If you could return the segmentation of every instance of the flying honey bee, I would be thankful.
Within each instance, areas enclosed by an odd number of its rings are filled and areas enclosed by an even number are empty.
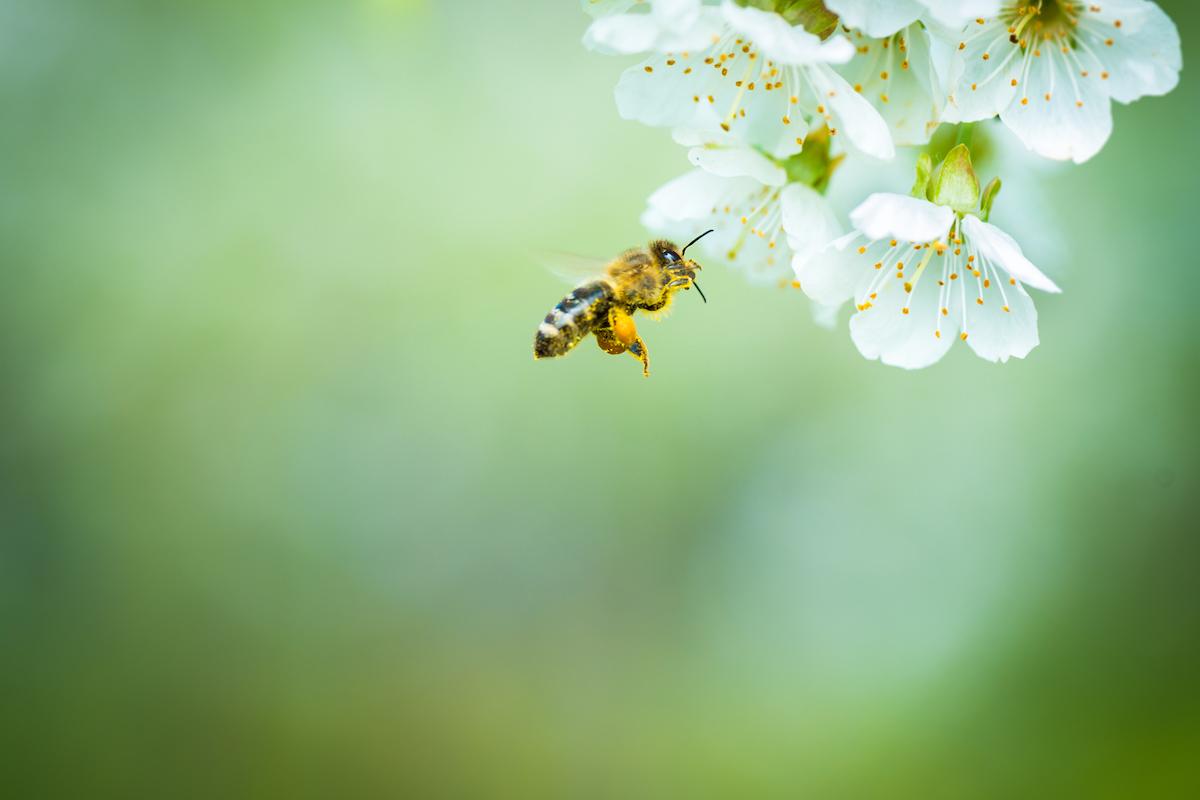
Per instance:
[[[590,333],[595,335],[598,346],[607,353],[617,355],[627,352],[642,362],[644,376],[649,377],[648,350],[633,321],[634,311],[663,312],[668,307],[675,292],[695,287],[705,303],[706,299],[695,280],[695,273],[702,267],[693,260],[685,259],[686,249],[713,230],[709,230],[692,240],[681,250],[669,240],[654,240],[647,247],[629,249],[607,264],[600,277],[580,284],[557,304],[538,327],[534,343],[534,359],[564,356]]]

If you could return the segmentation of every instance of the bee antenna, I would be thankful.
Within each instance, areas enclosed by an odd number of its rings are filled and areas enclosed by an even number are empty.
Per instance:
[[[686,253],[687,249],[705,236],[715,231],[714,229],[710,229],[696,237],[683,248],[680,254],[682,258]]]
[[[695,287],[705,303],[707,302],[706,298],[704,294],[700,288],[697,282],[693,278],[692,285]]]

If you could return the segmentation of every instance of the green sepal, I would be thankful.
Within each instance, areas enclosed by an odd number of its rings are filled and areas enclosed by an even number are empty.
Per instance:
[[[765,11],[777,13],[791,25],[801,25],[807,31],[825,40],[837,30],[839,19],[837,15],[827,9],[821,0],[734,0],[738,5],[755,8]]]
[[[985,187],[982,194],[981,203],[981,217],[983,221],[988,221],[993,203],[1001,188],[1001,181],[998,177],[994,177]]]
[[[959,144],[952,148],[934,172],[930,181],[927,195],[929,200],[936,204],[949,207],[960,213],[972,212],[978,207],[980,196],[980,186],[971,162],[970,152],[966,144]]]
[[[809,132],[805,138],[802,151],[784,160],[775,160],[786,172],[789,183],[801,183],[811,186],[819,192],[825,192],[833,173],[840,164],[844,156],[831,157],[831,139],[829,129],[823,126]]]
[[[917,160],[916,165],[916,177],[911,192],[912,196],[918,198],[923,198],[927,197],[927,192],[932,170],[932,159],[928,153],[922,153]]]

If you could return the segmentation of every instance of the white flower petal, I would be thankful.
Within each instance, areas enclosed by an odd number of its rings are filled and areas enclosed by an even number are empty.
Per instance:
[[[823,304],[816,301],[810,301],[810,310],[814,323],[826,330],[834,330],[837,324],[839,314],[843,304]]]
[[[1173,21],[1154,3],[1143,0],[1116,0],[1099,4],[1100,11],[1086,13],[1089,18],[1094,18],[1107,36],[1096,36],[1090,43],[1093,53],[1101,61],[1101,68],[1110,73],[1105,85],[1110,96],[1126,104],[1146,95],[1162,95],[1175,88],[1182,63],[1179,33]]]
[[[842,24],[849,27],[859,29],[868,36],[875,38],[888,36],[913,23],[925,9],[917,0],[825,0],[825,4],[828,9],[839,15]]]
[[[688,157],[692,164],[713,174],[725,177],[735,177],[748,176],[766,185],[781,186],[787,181],[786,171],[782,168],[754,149],[743,147],[699,146],[689,150]]]
[[[631,119],[653,127],[680,127],[704,130],[717,129],[718,123],[712,104],[703,95],[697,94],[698,88],[694,79],[678,70],[662,69],[662,58],[652,57],[647,60],[623,71],[614,93],[619,114],[626,119]],[[646,72],[648,66],[653,72]]]
[[[820,253],[830,241],[841,235],[842,229],[832,208],[824,196],[808,185],[793,182],[783,189],[780,200],[783,228],[796,258],[804,259]]]
[[[998,13],[1000,6],[1000,0],[918,0],[928,11],[928,15],[932,21],[949,28],[959,30],[972,20],[979,18],[991,18]]]
[[[876,109],[852,88],[842,76],[826,65],[816,65],[808,69],[809,76],[823,103],[829,106],[832,118],[831,129],[846,135],[854,146],[865,154],[888,161],[895,156],[895,148],[887,124]]]
[[[940,336],[934,334],[939,317],[939,288],[933,276],[926,274],[918,281],[911,295],[894,285],[880,291],[872,306],[853,315],[850,321],[851,338],[862,355],[869,359],[879,359],[882,363],[907,369],[924,368],[940,360],[950,348],[958,332],[956,312],[941,318]],[[910,307],[907,315],[902,310],[907,302]]]
[[[660,31],[657,21],[647,14],[618,14],[597,19],[586,29],[582,43],[589,49],[606,54],[635,54],[654,50]]]
[[[1077,74],[1056,45],[1047,45],[1031,61],[1025,86],[1020,88],[1008,107],[1001,112],[1001,121],[1022,140],[1027,147],[1043,157],[1082,163],[1098,153],[1110,135],[1112,128],[1111,104],[1102,87],[1103,78],[1092,70],[1088,76]]]
[[[950,88],[949,97],[943,116],[945,122],[969,122],[991,118],[1009,106],[1018,91],[1022,76],[1023,54],[1021,48],[1009,41],[1008,27],[1002,20],[991,19],[982,27],[973,22],[960,35],[947,78],[947,84]]]
[[[860,54],[837,70],[850,82],[861,88],[860,94],[875,108],[885,121],[897,146],[910,146],[926,144],[940,120],[944,96],[940,80],[931,61],[929,33],[922,25],[913,25],[900,31],[893,40],[856,39]],[[903,57],[892,55],[902,41],[904,49]]]
[[[851,234],[828,245],[820,251],[806,255],[798,255],[793,258],[793,270],[802,290],[814,301],[821,304],[838,306],[854,296],[855,289],[863,274],[863,261],[844,251],[844,247],[856,239],[857,234]]]
[[[997,264],[1017,280],[1030,286],[1047,292],[1058,293],[1062,290],[1026,258],[1017,243],[1008,234],[997,227],[981,220],[971,214],[963,218],[962,227],[964,235],[983,257]]]
[[[966,343],[978,356],[992,362],[1005,362],[1010,357],[1024,358],[1039,342],[1037,323],[1038,317],[1032,300],[1019,284],[1006,287],[1004,297],[1008,302],[1003,305],[996,291],[989,291],[984,305],[972,307],[968,318],[969,332]]]
[[[922,199],[891,193],[875,193],[866,198],[850,215],[851,223],[870,240],[894,238],[910,242],[924,242],[933,241],[947,236],[955,213],[947,207],[939,206]]]
[[[808,32],[801,26],[790,25],[777,13],[762,11],[756,8],[738,6],[730,0],[725,0],[722,6],[724,18],[730,26],[750,40],[768,58],[782,64],[844,63],[854,55],[854,47],[842,36],[835,36],[823,42],[815,35]]]
[[[718,176],[701,169],[694,169],[660,187],[648,199],[648,206],[669,220],[687,220],[704,218],[711,215],[713,208],[724,205],[727,197],[741,193],[749,194],[760,186],[752,178],[730,178]]]

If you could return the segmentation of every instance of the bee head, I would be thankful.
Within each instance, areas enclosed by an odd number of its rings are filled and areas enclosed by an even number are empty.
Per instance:
[[[695,273],[702,268],[696,261],[686,258],[686,251],[697,241],[714,231],[710,229],[696,237],[681,249],[677,248],[674,243],[663,240],[651,243],[651,251],[665,269],[686,276],[690,281],[690,285],[685,285],[684,288],[695,287],[702,298],[706,299],[695,280]]]

